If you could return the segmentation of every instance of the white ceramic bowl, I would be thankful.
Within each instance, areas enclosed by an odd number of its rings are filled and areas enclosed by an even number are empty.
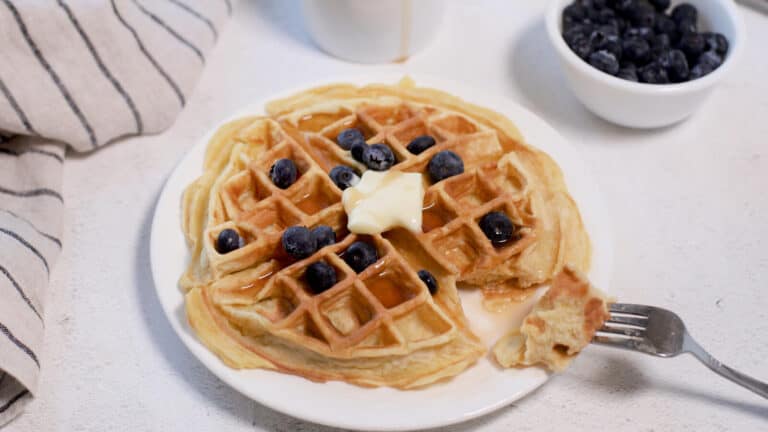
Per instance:
[[[561,24],[562,10],[574,0],[551,0],[546,19],[547,32],[550,40],[559,56],[568,81],[572,90],[580,101],[593,113],[611,122],[624,126],[636,128],[654,128],[674,124],[688,117],[701,105],[712,90],[729,72],[739,55],[744,43],[743,24],[733,0],[686,0],[699,10],[699,30],[720,32],[728,38],[729,50],[721,66],[704,77],[684,83],[672,84],[650,84],[627,81],[607,74],[593,67],[576,55],[567,45],[562,37]],[[679,2],[672,1],[673,6]]]

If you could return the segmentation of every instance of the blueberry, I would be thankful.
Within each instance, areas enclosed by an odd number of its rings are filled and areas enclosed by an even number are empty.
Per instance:
[[[664,52],[669,50],[671,46],[671,40],[669,34],[656,34],[652,40],[650,45],[651,47],[651,57],[657,57]]]
[[[240,248],[244,245],[244,240],[240,236],[237,231],[233,229],[228,228],[221,231],[218,236],[216,242],[215,247],[217,251],[221,254],[225,254]]]
[[[419,278],[427,287],[431,295],[435,295],[438,290],[438,285],[436,280],[432,274],[428,271],[423,269],[417,272]]]
[[[355,185],[359,182],[360,178],[358,174],[355,170],[350,167],[344,165],[340,165],[335,167],[330,171],[329,175],[331,179],[334,183],[339,189],[344,190],[350,187]]]
[[[359,162],[363,163],[363,156],[365,149],[369,146],[364,142],[356,142],[351,146],[350,152],[353,158]]]
[[[297,169],[295,164],[292,160],[283,158],[276,161],[271,167],[269,173],[272,182],[278,187],[282,189],[286,189],[292,185],[297,179]]]
[[[589,36],[593,30],[593,25],[576,24],[563,33],[563,37],[569,47],[573,51],[580,57],[585,58],[592,50],[590,43]]]
[[[717,54],[716,52],[712,51],[707,51],[702,54],[698,59],[698,64],[706,64],[707,66],[711,66],[711,69],[714,70],[722,64],[722,57]]]
[[[435,140],[432,136],[428,135],[423,135],[415,138],[408,144],[406,148],[410,153],[418,155],[419,154],[436,144]]]
[[[365,143],[365,139],[362,132],[358,129],[354,128],[350,128],[342,131],[338,134],[336,140],[338,144],[342,149],[346,150],[350,150],[352,146],[356,143]]]
[[[579,35],[574,37],[568,42],[567,40],[568,45],[575,54],[581,58],[586,59],[593,50],[589,36]]]
[[[654,29],[657,34],[666,34],[671,36],[675,34],[677,30],[677,26],[675,22],[669,17],[663,14],[658,14],[654,25]]]
[[[689,79],[692,80],[700,78],[712,72],[715,69],[707,63],[699,63],[694,66],[691,70],[689,75]]]
[[[590,4],[589,5],[585,4],[584,5],[584,1],[590,1],[588,0],[582,0],[582,4],[586,9],[586,18],[584,21],[594,22],[598,22],[599,16],[599,14],[597,10]]]
[[[605,8],[597,10],[597,22],[601,24],[610,25],[615,26],[618,30],[618,23],[617,18],[615,13],[612,9]]]
[[[639,81],[636,70],[634,67],[625,67],[620,69],[616,76],[623,79],[635,82]]]
[[[387,170],[396,163],[395,155],[387,144],[379,144],[381,143],[368,146],[364,148],[362,158],[365,165],[370,169],[377,171],[383,171]]]
[[[654,36],[653,28],[648,27],[631,27],[625,31],[623,36],[626,38],[633,37],[639,37],[644,39],[649,42]]]
[[[563,16],[561,22],[561,28],[563,32],[569,29],[570,28],[574,25],[578,25],[582,23],[582,21],[576,21],[571,18],[570,18]]]
[[[429,162],[427,168],[430,176],[433,182],[436,183],[450,177],[464,173],[464,165],[460,156],[452,151],[448,150],[444,150],[435,154]]]
[[[639,70],[639,77],[641,82],[652,84],[665,84],[670,82],[666,70],[657,62],[652,62]]]
[[[698,13],[696,8],[692,5],[687,3],[683,3],[676,6],[672,9],[671,16],[673,20],[679,24],[680,22],[685,21],[691,21],[696,22],[698,17]]]
[[[585,7],[575,2],[565,7],[562,13],[563,21],[567,20],[575,22],[579,22],[584,20],[587,16],[587,11]]]
[[[651,51],[650,46],[646,40],[638,37],[631,37],[623,39],[622,53],[623,51],[623,58],[637,64],[644,64],[650,59]]]
[[[587,24],[579,23],[570,25],[569,25],[567,29],[564,29],[563,36],[566,43],[570,44],[572,39],[579,36],[588,36],[594,30],[594,26]]]
[[[579,27],[584,25],[580,22],[569,21],[563,20],[562,25],[562,32],[564,37],[566,36],[565,35],[575,27]]]
[[[356,241],[351,244],[343,254],[343,259],[356,273],[360,273],[378,260],[378,255],[375,247],[368,243],[361,241]]]
[[[677,27],[676,29],[675,36],[677,36],[676,40],[679,40],[679,38],[686,34],[693,33],[697,33],[697,26],[695,21],[688,20],[684,20],[681,22],[677,23]]]
[[[309,265],[306,270],[306,279],[311,290],[315,294],[319,294],[327,290],[337,283],[337,278],[336,270],[324,261],[318,261]]]
[[[611,35],[599,30],[592,33],[590,36],[592,48],[596,51],[606,51],[614,55],[618,59],[620,59],[622,55],[622,45],[617,35]]]
[[[727,38],[723,35],[719,33],[707,32],[709,33],[703,33],[704,39],[705,37],[706,49],[709,51],[713,51],[717,54],[721,56],[725,55],[728,51],[729,45]]]
[[[656,10],[660,12],[663,12],[669,8],[670,4],[670,0],[649,0]]]
[[[687,56],[689,60],[694,60],[705,51],[706,45],[703,35],[696,33],[687,33],[682,35],[678,44],[678,48]]]
[[[318,250],[326,246],[332,245],[336,243],[336,235],[331,226],[321,225],[316,227],[311,230],[311,239],[315,244],[316,249]]]
[[[656,62],[662,57],[667,55],[671,48],[668,46],[659,45],[661,46],[652,46],[651,53],[651,58],[649,63]]]
[[[655,23],[656,13],[655,8],[650,3],[644,2],[637,2],[633,8],[629,11],[629,18],[633,25],[640,27],[646,27],[653,28]]]
[[[597,24],[590,21],[584,22],[575,22],[568,25],[568,28],[571,32],[576,31],[581,31],[586,34],[592,31]]]
[[[514,225],[507,215],[502,212],[495,211],[487,214],[482,217],[479,222],[479,226],[485,235],[491,242],[495,246],[500,246],[512,239],[515,229]]]
[[[601,32],[607,36],[619,36],[618,27],[613,25],[608,24],[604,24],[597,27],[596,30]]]
[[[665,69],[670,80],[674,82],[682,82],[688,79],[689,71],[689,66],[686,57],[682,51],[678,50],[672,50],[659,57],[658,62]]]
[[[620,33],[624,32],[629,26],[629,23],[624,18],[618,17],[616,20],[617,27]]]
[[[628,16],[631,12],[635,5],[636,0],[615,0],[613,3],[613,7],[616,12],[623,15]]]
[[[599,28],[607,34],[619,37],[622,31],[617,19],[614,19],[606,23],[603,23]]]
[[[619,64],[617,59],[615,55],[605,50],[601,50],[593,53],[589,56],[589,63],[596,68],[602,71],[611,75],[617,75],[619,68]]]
[[[636,72],[637,70],[637,65],[631,61],[625,59],[620,62],[620,70],[624,69],[629,70]]]
[[[596,47],[601,44],[610,36],[600,29],[597,29],[592,32],[591,32],[589,36],[591,44]]]
[[[301,226],[293,226],[286,229],[282,236],[282,245],[284,250],[291,256],[296,259],[302,259],[311,256],[317,249],[315,243],[312,238],[311,232],[308,228]]]

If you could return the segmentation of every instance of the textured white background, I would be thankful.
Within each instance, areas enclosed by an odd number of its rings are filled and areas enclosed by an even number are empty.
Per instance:
[[[622,300],[655,304],[680,312],[696,338],[718,358],[745,372],[768,380],[768,113],[768,17],[742,8],[749,40],[741,62],[696,115],[680,126],[649,132],[627,130],[606,123],[585,111],[568,91],[546,38],[542,18],[545,2],[499,1],[463,2],[460,11],[453,7],[436,42],[404,64],[385,68],[442,76],[505,94],[547,119],[577,147],[604,191],[615,226],[616,254],[612,291]],[[296,0],[278,2],[244,1],[222,35],[193,97],[173,128],[163,135],[125,141],[85,157],[70,157],[65,169],[65,246],[51,282],[40,396],[7,431],[331,431],[271,411],[234,392],[207,371],[180,343],[163,315],[155,295],[149,268],[148,237],[154,204],[166,176],[189,146],[221,117],[275,91],[335,75],[366,73],[383,67],[351,65],[326,56],[313,45],[303,31]],[[570,368],[530,396],[491,415],[454,427],[449,430],[528,431],[532,430],[743,431],[768,430],[768,402],[718,377],[688,356],[666,360],[592,346]]]

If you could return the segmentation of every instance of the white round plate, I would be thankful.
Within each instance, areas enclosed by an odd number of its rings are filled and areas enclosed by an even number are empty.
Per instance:
[[[155,287],[164,310],[172,326],[184,343],[201,362],[223,381],[250,398],[273,409],[304,420],[326,425],[359,430],[408,430],[442,426],[462,422],[505,406],[531,392],[548,380],[548,373],[541,368],[501,369],[487,356],[453,379],[418,390],[401,391],[390,388],[363,388],[340,382],[317,383],[295,376],[264,370],[235,370],[226,366],[197,340],[186,320],[183,295],[176,282],[190,260],[180,225],[180,203],[184,188],[201,174],[204,152],[210,133],[193,147],[183,158],[167,181],[156,206],[151,235],[151,263]],[[610,225],[600,194],[574,149],[547,123],[529,111],[498,94],[483,93],[459,84],[435,78],[415,76],[417,84],[441,89],[469,101],[498,111],[514,121],[529,143],[545,151],[554,158],[563,170],[569,190],[579,206],[593,244],[593,266],[589,276],[598,287],[607,288],[612,260],[612,245]],[[462,293],[462,300],[473,329],[491,347],[496,339],[519,323],[533,300],[502,314],[492,314],[480,308],[480,294],[476,293]],[[333,81],[360,84],[378,82],[395,83],[399,76],[370,76],[338,79]],[[265,102],[323,83],[316,83],[258,101],[250,109],[230,118],[251,114],[262,114]],[[211,134],[220,126],[211,125]]]

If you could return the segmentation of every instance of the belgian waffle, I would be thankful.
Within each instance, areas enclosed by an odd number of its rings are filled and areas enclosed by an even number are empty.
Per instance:
[[[434,90],[418,89],[407,83],[395,86],[375,85],[361,88],[343,85],[318,88],[267,105],[268,117],[241,118],[222,127],[210,141],[202,176],[185,191],[183,228],[194,258],[180,283],[187,292],[187,316],[202,340],[230,366],[272,368],[318,380],[337,379],[363,385],[384,385],[409,388],[454,375],[473,363],[485,350],[466,322],[457,296],[456,282],[496,290],[526,287],[547,281],[566,261],[583,268],[589,265],[589,244],[576,209],[568,195],[557,167],[547,156],[526,145],[513,125],[506,118]],[[398,162],[391,169],[424,174],[431,156],[447,148],[462,156],[466,172],[433,185],[426,174],[422,234],[398,229],[379,235],[361,236],[347,232],[341,193],[327,175],[335,165],[365,169],[333,141],[338,133],[351,126],[360,129],[369,143],[384,142],[392,148]],[[333,227],[338,242],[300,261],[291,260],[279,246],[283,231],[292,225]],[[492,246],[478,226],[478,219],[490,211],[504,211],[516,226],[514,241],[500,248]],[[358,239],[376,246],[379,260],[358,275],[341,259],[347,247]],[[336,270],[338,282],[329,290],[315,296],[308,288],[304,273],[309,264],[323,260]],[[293,160],[300,172],[297,181],[285,190],[274,186],[267,175],[272,164],[281,157]],[[245,245],[227,254],[218,253],[214,244],[219,232],[228,228],[238,231]],[[411,139],[429,133],[438,144],[417,156],[405,148]],[[433,297],[415,273],[426,268],[437,278],[441,290]]]
[[[361,129],[368,143],[383,142],[392,147],[398,162],[390,169],[423,174],[425,189],[423,233],[415,235],[413,240],[418,242],[456,275],[459,282],[498,292],[510,287],[525,288],[548,282],[567,263],[586,272],[590,259],[590,243],[576,206],[568,193],[559,168],[546,154],[527,145],[513,123],[498,113],[472,105],[445,93],[401,84],[397,86],[375,85],[360,88],[347,85],[335,85],[313,89],[292,97],[270,103],[266,110],[328,171],[340,161],[354,167],[361,167],[333,141],[340,131],[352,127]],[[518,228],[516,241],[502,248],[494,248],[478,228],[477,220],[491,210],[504,210]],[[426,165],[437,152],[447,149],[456,152],[464,161],[465,173],[432,185],[426,173]],[[405,147],[413,138],[427,134],[436,138],[436,145],[418,155],[411,154]]]

